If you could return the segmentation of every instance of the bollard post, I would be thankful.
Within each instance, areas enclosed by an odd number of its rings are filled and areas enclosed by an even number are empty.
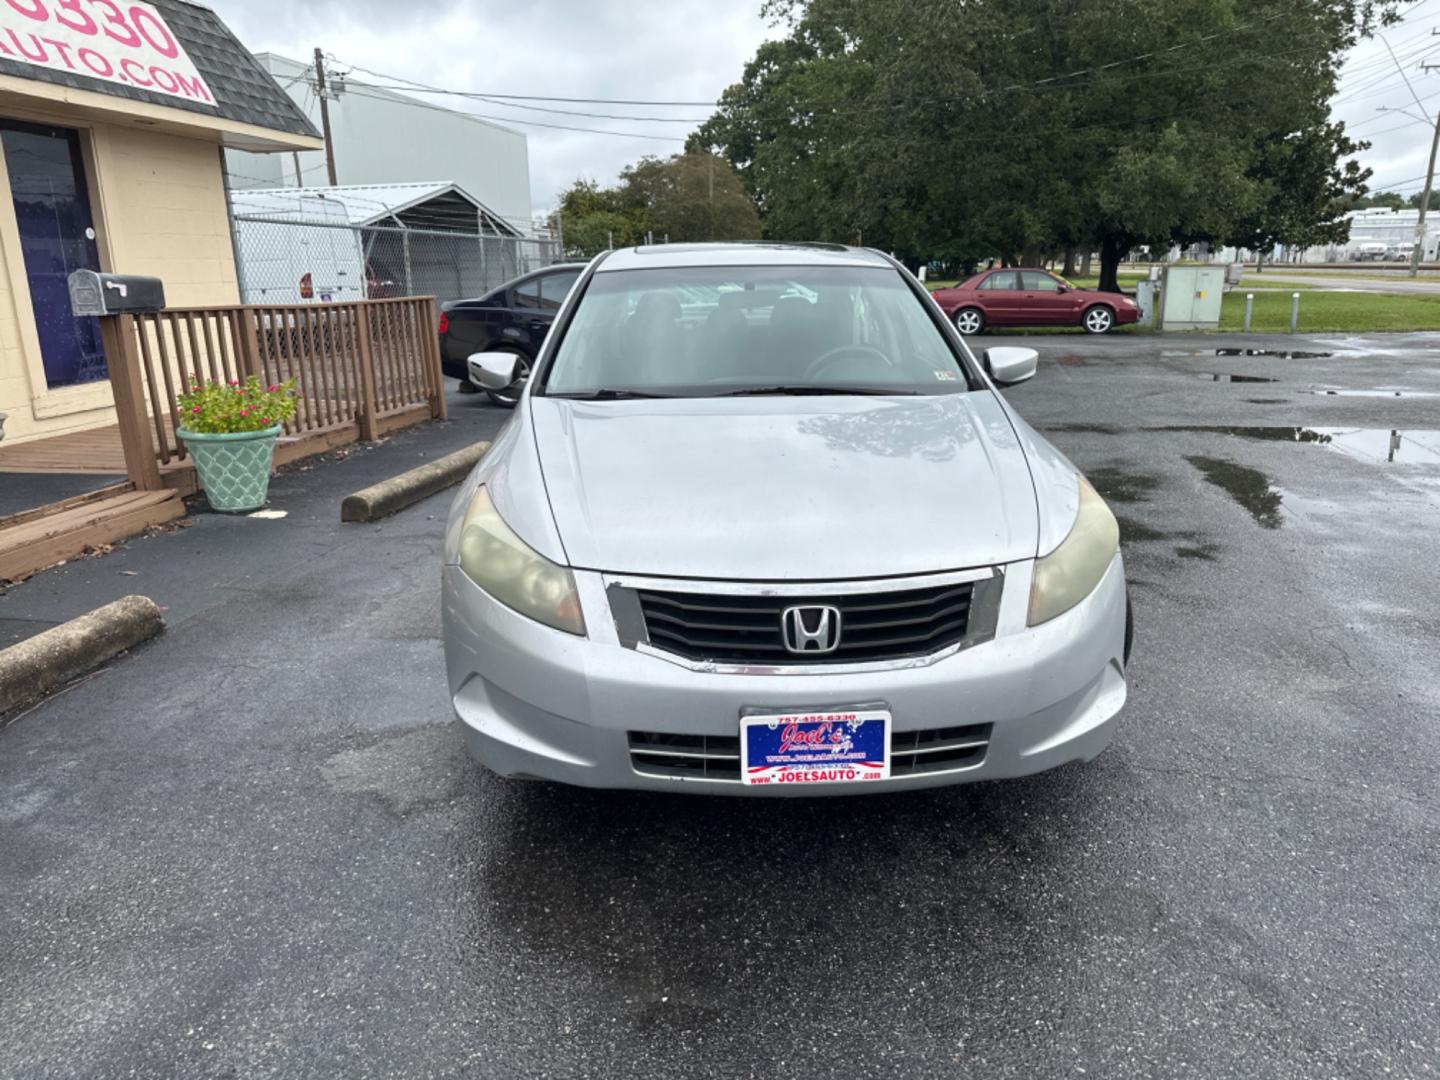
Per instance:
[[[1247,293],[1244,320],[1244,332],[1248,334],[1251,330],[1253,309],[1254,293]]]
[[[1297,332],[1298,324],[1298,317],[1300,301],[1300,293],[1297,291],[1292,294],[1292,307],[1290,327],[1290,332],[1293,334]]]

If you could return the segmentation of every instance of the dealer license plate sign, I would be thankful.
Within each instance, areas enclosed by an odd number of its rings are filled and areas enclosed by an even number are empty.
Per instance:
[[[868,710],[751,715],[741,717],[742,779],[746,785],[790,787],[883,780],[889,776],[890,712],[886,710]]]

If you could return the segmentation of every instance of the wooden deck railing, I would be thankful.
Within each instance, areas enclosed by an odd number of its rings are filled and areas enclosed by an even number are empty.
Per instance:
[[[240,306],[173,310],[101,320],[131,481],[143,489],[163,486],[159,466],[186,459],[186,450],[174,431],[181,421],[177,400],[194,378],[203,381],[243,381],[253,374],[267,385],[294,379],[298,396],[297,416],[285,426],[286,435],[372,440],[424,412],[434,419],[446,416],[433,298],[402,298],[348,303]]]

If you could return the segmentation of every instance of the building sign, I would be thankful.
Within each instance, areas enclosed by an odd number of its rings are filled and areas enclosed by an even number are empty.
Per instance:
[[[215,105],[211,91],[160,14],[148,3],[119,0],[0,0],[0,57],[32,65],[134,87],[202,104]]]

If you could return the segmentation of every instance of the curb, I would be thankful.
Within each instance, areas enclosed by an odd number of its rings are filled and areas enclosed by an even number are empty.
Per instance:
[[[29,705],[74,679],[99,667],[112,658],[158,634],[164,628],[161,612],[153,600],[142,596],[130,596],[118,600],[0,651],[0,715]]]
[[[491,444],[487,442],[481,442],[347,496],[341,504],[341,522],[371,522],[390,515],[462,481],[484,456]]]

